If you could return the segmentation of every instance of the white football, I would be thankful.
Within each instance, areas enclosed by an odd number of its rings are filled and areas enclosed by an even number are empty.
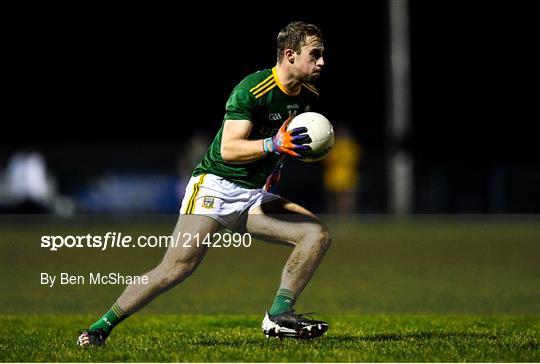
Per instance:
[[[305,158],[299,160],[306,162],[315,162],[323,159],[329,152],[332,148],[334,143],[334,134],[333,127],[329,120],[324,116],[315,112],[306,112],[296,116],[288,126],[287,130],[291,130],[298,127],[307,127],[307,133],[312,141],[308,144],[312,150],[305,153]]]

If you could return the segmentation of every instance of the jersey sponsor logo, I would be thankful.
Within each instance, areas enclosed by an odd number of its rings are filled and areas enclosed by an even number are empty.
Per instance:
[[[272,136],[278,133],[279,127],[275,127],[273,128],[268,126],[264,126],[260,128],[259,133],[260,135],[265,136]]]

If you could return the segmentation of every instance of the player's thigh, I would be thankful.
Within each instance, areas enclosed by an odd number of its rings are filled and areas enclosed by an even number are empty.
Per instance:
[[[204,256],[208,245],[202,244],[203,240],[208,236],[212,237],[214,233],[221,229],[221,224],[215,220],[209,217],[201,215],[180,215],[174,230],[172,237],[174,244],[168,247],[167,251],[163,259],[163,263],[176,265],[197,264]]]
[[[309,232],[316,232],[326,229],[315,215],[305,208],[295,203],[282,198],[280,198],[264,204],[254,209],[248,214],[245,226],[246,230],[254,237],[267,241],[291,244],[297,244]]]

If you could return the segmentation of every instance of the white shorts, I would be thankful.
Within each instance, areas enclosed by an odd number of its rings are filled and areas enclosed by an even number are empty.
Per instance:
[[[189,214],[204,215],[212,218],[218,221],[228,230],[234,230],[241,217],[261,205],[276,199],[280,199],[280,196],[269,192],[263,189],[248,189],[228,181],[221,177],[211,174],[204,174],[191,178],[187,185],[185,193],[180,210],[180,215]]]

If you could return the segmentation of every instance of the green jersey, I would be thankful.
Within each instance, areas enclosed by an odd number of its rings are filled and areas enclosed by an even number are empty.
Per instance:
[[[252,122],[253,126],[248,139],[253,140],[262,139],[274,136],[287,118],[308,111],[317,100],[319,94],[314,85],[303,83],[298,92],[292,93],[285,89],[278,79],[275,67],[257,72],[248,76],[237,85],[232,92],[226,104],[226,111],[222,125],[206,153],[194,171],[193,176],[207,173],[217,175],[246,188],[263,188],[267,177],[278,163],[279,156],[275,154],[270,154],[259,160],[245,164],[231,164],[224,161],[221,155],[221,142],[223,130],[223,124],[228,120],[248,120]]]

